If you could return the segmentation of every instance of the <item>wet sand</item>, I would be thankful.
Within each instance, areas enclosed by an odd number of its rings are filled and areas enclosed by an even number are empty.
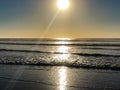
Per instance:
[[[0,90],[120,90],[120,71],[106,70],[89,69],[75,68],[64,67],[58,66],[60,67],[52,66],[36,66],[12,65],[0,65]]]

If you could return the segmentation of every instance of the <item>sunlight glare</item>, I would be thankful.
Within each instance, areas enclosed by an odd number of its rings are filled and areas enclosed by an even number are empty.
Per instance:
[[[58,0],[57,3],[57,5],[58,9],[62,10],[66,10],[69,6],[69,0]]]
[[[64,46],[60,46],[57,51],[61,53],[67,53],[68,51],[68,47]]]
[[[62,62],[67,61],[70,56],[70,54],[66,54],[70,51],[68,51],[69,49],[69,47],[65,46],[60,46],[57,48],[57,52],[58,52],[62,53],[54,56],[56,57],[53,58],[57,59]]]
[[[56,42],[56,44],[69,44],[69,42],[65,41],[61,41],[63,40]]]

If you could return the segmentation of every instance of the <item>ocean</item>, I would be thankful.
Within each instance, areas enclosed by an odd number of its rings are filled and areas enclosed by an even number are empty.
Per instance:
[[[80,67],[86,68],[108,69],[114,69],[119,70],[120,68],[120,39],[0,39],[0,63],[3,64],[12,64],[31,65],[44,65],[61,66]]]
[[[46,39],[23,39],[25,38],[19,39],[20,38],[16,39],[0,39],[0,90],[120,90],[120,39]]]

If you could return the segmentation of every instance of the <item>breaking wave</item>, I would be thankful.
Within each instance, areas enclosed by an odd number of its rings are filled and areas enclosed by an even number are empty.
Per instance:
[[[0,52],[3,52],[4,54],[0,56],[0,63],[3,64],[12,64],[19,65],[17,64],[24,65],[42,65],[59,66],[65,66],[81,68],[86,68],[91,69],[89,68],[100,69],[109,69],[120,70],[120,55],[113,55],[101,54],[97,54],[81,53],[69,53],[53,52],[36,51],[34,50],[20,50],[4,49],[0,49]],[[68,55],[69,55],[67,58],[63,58]],[[57,55],[57,58],[54,57]],[[23,55],[20,54],[24,53],[23,54]],[[18,55],[15,55],[16,54]]]

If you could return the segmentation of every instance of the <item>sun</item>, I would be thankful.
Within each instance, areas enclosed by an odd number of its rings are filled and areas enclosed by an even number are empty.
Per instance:
[[[70,4],[69,0],[58,0],[57,3],[57,5],[58,9],[62,10],[66,10],[68,8]]]

